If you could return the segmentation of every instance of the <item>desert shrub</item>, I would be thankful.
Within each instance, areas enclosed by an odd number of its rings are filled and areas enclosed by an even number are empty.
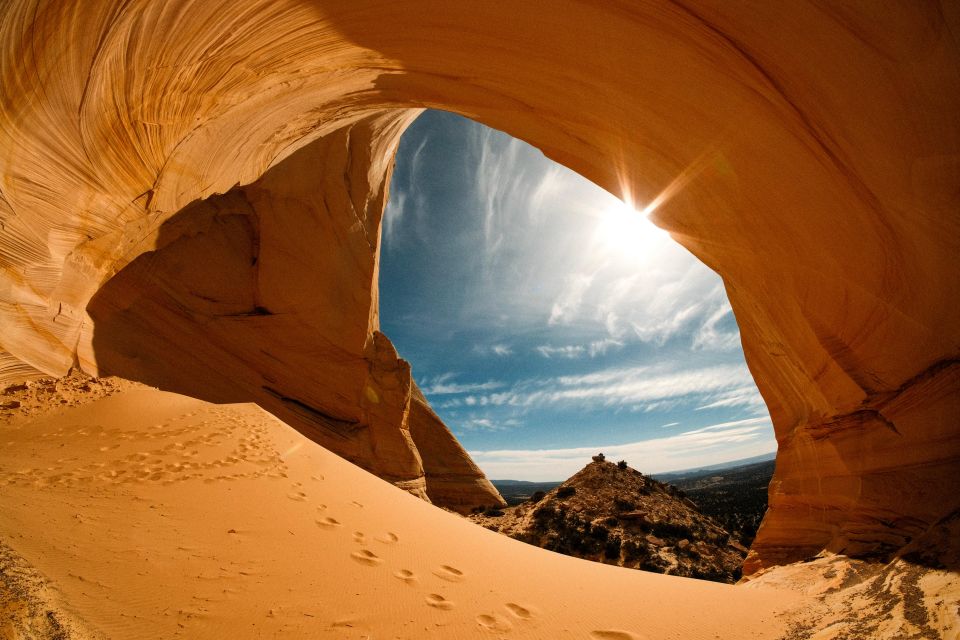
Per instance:
[[[618,468],[622,470],[626,470],[628,466],[626,460],[622,460],[617,463]]]
[[[561,486],[557,492],[557,497],[563,499],[572,496],[576,493],[575,487],[567,486]]]
[[[531,495],[528,502],[536,503],[543,499],[546,495],[544,491],[538,490]]]
[[[593,462],[604,462],[605,460],[605,455],[602,453],[600,453],[592,457]]]
[[[675,523],[664,521],[653,523],[651,530],[654,535],[661,538],[691,538],[695,537],[689,527],[682,523]]]
[[[622,542],[620,537],[615,536],[608,539],[604,547],[604,554],[605,558],[613,560],[620,558],[620,554]]]
[[[533,514],[534,519],[537,524],[542,527],[552,520],[556,518],[557,514],[556,510],[552,507],[548,505],[542,505],[537,507]]]
[[[630,511],[635,509],[636,507],[635,503],[629,500],[619,497],[614,497],[614,504],[615,508],[619,511]]]
[[[624,558],[626,561],[633,562],[644,558],[649,554],[646,546],[644,543],[633,540],[627,540],[622,542],[622,546],[621,546]]]
[[[589,553],[589,547],[592,545],[585,544],[585,540],[581,532],[576,529],[568,528],[564,528],[554,536],[549,536],[544,547],[549,550],[569,555]]]
[[[601,524],[595,524],[590,527],[589,535],[594,538],[603,541],[607,539],[609,535],[609,531],[605,525]]]
[[[500,517],[504,515],[504,511],[498,508],[494,507],[488,507],[484,510],[483,514],[488,517]]]

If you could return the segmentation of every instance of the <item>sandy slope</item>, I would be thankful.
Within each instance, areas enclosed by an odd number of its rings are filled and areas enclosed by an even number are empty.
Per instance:
[[[620,569],[559,556],[504,538],[427,504],[339,459],[253,405],[215,405],[151,389],[134,389],[51,415],[0,427],[0,538],[45,576],[73,615],[110,638],[156,637],[509,638],[775,638],[787,627],[777,613],[802,603],[799,596],[782,591],[746,589]]]

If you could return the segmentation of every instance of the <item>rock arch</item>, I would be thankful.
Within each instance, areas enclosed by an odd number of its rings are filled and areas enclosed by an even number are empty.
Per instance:
[[[377,333],[376,277],[379,224],[396,141],[420,107],[452,110],[531,142],[549,156],[624,198],[643,204],[662,197],[654,219],[724,278],[750,367],[773,416],[780,448],[770,508],[747,565],[747,571],[830,548],[860,554],[891,552],[960,508],[954,487],[960,462],[960,305],[957,301],[960,211],[960,14],[955,3],[826,6],[799,1],[766,5],[703,1],[521,3],[508,11],[496,3],[267,0],[8,1],[0,11],[0,343],[4,373],[117,370],[177,386],[203,372],[207,397],[248,393],[321,442],[350,441],[340,449],[362,465],[445,502],[477,503],[495,494],[423,400],[388,341]],[[152,360],[130,350],[120,329],[161,317]],[[163,274],[142,305],[131,304],[139,276]],[[292,366],[317,372],[310,386],[277,374]],[[304,228],[324,237],[314,253]]]

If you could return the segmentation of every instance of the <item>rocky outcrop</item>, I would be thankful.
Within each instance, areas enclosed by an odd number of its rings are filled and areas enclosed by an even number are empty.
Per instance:
[[[918,535],[960,506],[954,486],[960,464],[959,302],[960,150],[960,15],[954,2],[869,6],[671,1],[629,4],[562,1],[513,7],[426,0],[418,4],[304,0],[60,0],[9,0],[0,10],[0,348],[34,370],[61,375],[78,361],[87,371],[124,372],[209,398],[254,399],[344,455],[420,491],[431,486],[410,417],[405,369],[377,336],[376,267],[380,216],[396,140],[419,107],[456,111],[530,142],[558,161],[639,206],[656,206],[655,221],[723,276],[740,328],[747,361],[770,408],[780,449],[768,512],[746,570],[799,558],[823,548],[881,554]],[[451,475],[476,478],[469,464]]]
[[[86,370],[119,375],[196,397],[223,403],[252,399],[317,442],[349,460],[419,496],[460,511],[501,499],[440,420],[420,407],[425,402],[411,375],[411,369],[376,326],[376,251],[383,196],[371,198],[365,173],[376,132],[394,119],[363,121],[301,149],[253,184],[195,203],[166,222],[157,231],[156,249],[135,259],[96,293],[87,308],[91,321],[81,333],[80,363]],[[317,187],[318,168],[336,169],[337,183]],[[361,209],[354,200],[370,199]],[[344,180],[357,166],[363,170]]]
[[[595,457],[593,462],[554,489],[534,495],[526,502],[503,509],[485,509],[471,515],[470,519],[484,527],[529,544],[567,555],[609,564],[667,574],[731,583],[737,582],[741,575],[741,565],[747,549],[731,538],[730,532],[702,512],[675,487],[645,476],[637,470]]]
[[[898,559],[885,563],[862,561],[826,552],[806,561],[761,570],[749,579],[745,588],[774,588],[816,597],[781,615],[789,623],[790,631],[784,638],[791,640],[810,640],[827,637],[864,638],[891,640],[906,638],[929,640],[954,637],[960,625],[960,612],[956,605],[960,590],[955,571],[927,567]]]

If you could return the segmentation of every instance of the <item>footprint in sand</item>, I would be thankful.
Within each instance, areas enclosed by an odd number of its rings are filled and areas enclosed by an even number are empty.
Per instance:
[[[382,543],[387,544],[393,544],[398,542],[399,538],[397,535],[391,532],[387,532],[380,535],[376,536],[376,540]]]
[[[398,571],[393,574],[396,578],[409,584],[416,581],[416,575],[411,571],[404,569]]]
[[[353,534],[353,538],[355,542],[362,544],[366,542],[365,534],[359,531],[355,531]]]
[[[350,554],[353,559],[368,566],[376,566],[382,563],[384,561],[370,550],[362,549],[364,550],[357,551]]]
[[[450,610],[454,608],[455,604],[438,594],[429,594],[425,599],[427,605],[442,610]]]
[[[328,508],[326,504],[320,504],[316,506],[317,511],[323,511],[327,509]]]
[[[513,615],[518,618],[526,620],[534,617],[533,612],[528,608],[515,603],[510,602],[505,604],[505,608]]]
[[[300,491],[288,494],[288,498],[295,501],[307,501],[307,493]]]
[[[504,632],[512,629],[512,624],[504,618],[494,615],[483,614],[476,617],[476,621],[478,625],[487,630]]]
[[[644,640],[642,637],[629,632],[617,630],[595,630],[590,632],[590,637],[596,640]]]
[[[325,517],[315,521],[320,526],[326,528],[333,528],[337,527],[342,526],[341,523],[334,518],[330,517]]]
[[[464,576],[463,572],[456,568],[446,565],[442,565],[433,571],[434,575],[444,580],[451,582],[460,582],[464,580]]]

